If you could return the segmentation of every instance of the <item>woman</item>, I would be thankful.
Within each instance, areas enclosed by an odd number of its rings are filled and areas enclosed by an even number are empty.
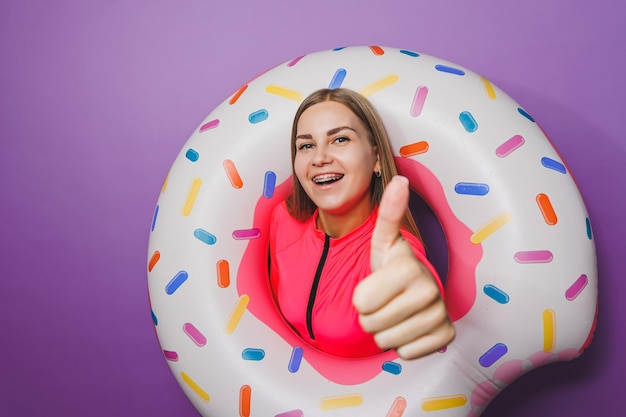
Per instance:
[[[398,176],[384,126],[372,105],[358,93],[345,89],[325,89],[314,92],[302,102],[294,118],[291,141],[294,190],[286,201],[273,211],[270,233],[270,281],[277,305],[288,324],[308,343],[329,354],[345,357],[367,357],[394,347],[402,358],[416,358],[440,349],[454,338],[454,329],[448,318],[441,294],[442,289],[434,269],[427,260],[414,222],[408,209],[408,180]]]

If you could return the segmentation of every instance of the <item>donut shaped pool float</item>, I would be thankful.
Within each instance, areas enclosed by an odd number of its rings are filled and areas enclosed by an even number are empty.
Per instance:
[[[488,80],[456,64],[413,51],[377,46],[360,46],[316,52],[279,65],[247,83],[210,113],[184,145],[164,181],[151,224],[148,255],[148,286],[155,329],[167,363],[188,398],[202,416],[282,417],[325,416],[478,416],[498,392],[525,372],[553,361],[571,360],[581,354],[592,338],[597,308],[597,274],[594,240],[586,208],[569,169],[532,116]],[[291,170],[289,148],[291,121],[300,102],[312,91],[326,87],[352,88],[368,98],[380,112],[388,132],[398,168],[438,218],[447,242],[448,260],[446,303],[458,334],[448,348],[417,360],[404,361],[392,350],[369,358],[349,359],[330,356],[307,345],[284,324],[272,301],[268,285],[267,259],[269,211],[289,193]]]

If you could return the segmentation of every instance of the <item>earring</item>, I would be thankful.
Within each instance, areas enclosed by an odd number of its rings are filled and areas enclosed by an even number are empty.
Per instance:
[[[380,171],[376,171],[375,174],[377,178],[380,178],[381,176],[381,171],[379,170]]]

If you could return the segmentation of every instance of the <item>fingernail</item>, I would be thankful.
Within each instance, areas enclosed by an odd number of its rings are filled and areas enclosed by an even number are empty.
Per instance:
[[[392,181],[401,181],[406,184],[407,183],[409,182],[408,178],[404,176],[400,175],[395,175],[392,179]]]

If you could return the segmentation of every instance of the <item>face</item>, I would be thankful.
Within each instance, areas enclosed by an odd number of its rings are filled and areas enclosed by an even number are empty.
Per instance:
[[[305,110],[298,121],[295,145],[294,171],[304,190],[318,208],[320,216],[328,215],[339,216],[355,216],[365,220],[371,211],[370,186],[373,174],[380,169],[376,149],[371,145],[366,127],[348,107],[335,101],[326,101],[314,105]]]

